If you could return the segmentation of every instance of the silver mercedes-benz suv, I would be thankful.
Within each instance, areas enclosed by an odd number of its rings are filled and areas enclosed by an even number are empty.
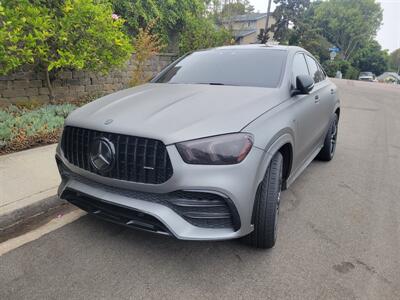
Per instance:
[[[96,216],[131,227],[174,236],[179,239],[194,240],[219,240],[241,238],[254,247],[269,248],[275,244],[281,191],[288,187],[315,157],[327,161],[331,160],[335,151],[340,110],[336,87],[327,77],[320,65],[306,50],[296,47],[256,45],[222,47],[190,53],[168,66],[149,83],[105,96],[76,110],[67,118],[61,140],[57,149],[56,159],[62,180],[58,193],[60,197]]]

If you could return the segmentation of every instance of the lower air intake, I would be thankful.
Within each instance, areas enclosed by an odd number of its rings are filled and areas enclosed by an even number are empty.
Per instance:
[[[211,228],[232,228],[237,231],[240,227],[240,221],[237,212],[230,199],[221,196],[216,194],[203,192],[178,191],[168,194],[170,196],[168,200],[169,206],[190,223],[198,227]]]
[[[122,225],[143,230],[169,235],[170,234],[167,228],[157,219],[149,215],[136,210],[105,202],[96,198],[76,191],[72,189],[67,189],[62,193],[61,198],[66,200],[89,213],[106,220]]]

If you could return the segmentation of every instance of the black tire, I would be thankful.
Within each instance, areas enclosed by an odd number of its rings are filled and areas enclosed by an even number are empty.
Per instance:
[[[267,170],[256,196],[253,212],[253,218],[254,230],[242,239],[245,243],[253,247],[266,249],[267,248],[271,248],[275,245],[277,234],[277,225],[279,213],[280,196],[282,187],[282,180],[283,158],[282,154],[278,152],[273,157]]]
[[[335,153],[336,147],[338,128],[338,115],[334,114],[333,118],[332,118],[330,126],[325,138],[323,148],[322,148],[317,156],[317,159],[323,161],[329,161],[333,159]]]

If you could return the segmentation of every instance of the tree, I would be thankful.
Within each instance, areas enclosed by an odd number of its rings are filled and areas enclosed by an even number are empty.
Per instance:
[[[221,13],[222,18],[227,18],[232,17],[237,15],[241,15],[254,12],[254,6],[252,6],[248,0],[227,0],[229,1],[224,1],[224,2]]]
[[[204,18],[206,11],[206,3],[202,0],[171,0],[167,1],[147,0],[111,0],[112,2],[115,13],[121,15],[126,21],[125,25],[129,33],[132,35],[138,34],[140,28],[145,28],[151,21],[156,19],[158,20],[154,27],[154,31],[166,42],[170,41],[172,35],[179,35],[188,21],[188,16],[193,16],[197,18]]]
[[[145,71],[145,66],[148,61],[153,57],[159,53],[165,46],[162,41],[158,34],[152,32],[157,20],[153,20],[147,25],[145,29],[140,28],[138,33],[133,42],[135,54],[134,69],[132,81],[133,86],[141,84],[147,82],[150,78]]]
[[[50,96],[51,102],[54,98],[51,80],[53,74],[59,69],[66,68],[104,72],[125,62],[130,56],[132,48],[129,38],[122,31],[124,20],[114,14],[110,5],[104,1],[89,0],[41,1],[35,1],[21,0],[17,1],[7,0],[1,9],[0,20],[0,57],[1,73],[6,74],[24,65],[32,65],[44,72]]]
[[[6,2],[3,6],[0,2],[0,74],[4,75],[12,71],[25,64],[33,64],[37,61],[42,61],[50,50],[47,40],[54,38],[54,26],[46,8],[35,6],[30,4],[26,1],[21,1],[19,5],[10,6],[11,2]]]
[[[197,49],[211,47],[221,45],[231,38],[226,30],[215,27],[216,17],[212,14],[220,10],[220,0],[170,0],[166,1],[150,0],[111,0],[116,13],[121,15],[127,22],[125,23],[127,31],[133,35],[139,34],[140,28],[145,28],[153,19],[157,20],[152,32],[158,35],[168,47],[169,50],[176,51],[183,53]],[[207,8],[212,9],[212,13]]]
[[[290,25],[298,26],[300,22],[304,21],[305,11],[310,7],[310,0],[273,0],[277,6],[273,14],[273,16],[276,22],[272,25],[272,30],[274,33],[274,39],[278,41],[282,44],[288,44],[289,40],[292,30],[290,29]]]
[[[328,50],[332,45],[326,38],[321,35],[321,29],[315,26],[314,25],[314,19],[315,9],[319,2],[308,3],[310,4],[305,3],[302,9],[296,15],[295,21],[291,24],[293,25],[289,32],[289,45],[297,45],[304,48],[313,54],[317,58],[322,62],[323,61],[330,59],[329,51]]]
[[[343,74],[343,78],[348,79],[357,79],[358,73],[359,75],[359,70],[353,67],[350,62],[339,58],[334,59],[336,60],[330,61],[332,60],[327,60],[323,62],[323,66],[329,77],[335,77],[337,71],[339,71]]]
[[[217,22],[221,21],[220,18],[220,16],[222,8],[223,4],[222,6],[221,0],[204,0],[205,5],[206,9],[206,15],[212,19],[217,23]]]
[[[274,38],[281,43],[300,46],[309,51],[323,63],[332,77],[340,69],[345,78],[355,79],[358,74],[359,68],[373,70],[377,73],[381,73],[382,69],[386,68],[387,62],[387,55],[373,39],[382,21],[382,10],[379,4],[372,0],[327,0],[323,1],[297,0],[274,0],[278,5],[274,13],[276,23],[273,27]],[[338,58],[330,62],[328,47],[337,46],[341,49]]]
[[[321,62],[325,61],[330,59],[330,57],[328,49],[331,47],[331,43],[320,34],[320,30],[314,28],[307,23],[303,23],[292,30],[289,40],[289,45],[297,45],[307,50],[315,56]]]
[[[371,40],[364,46],[360,49],[356,50],[351,61],[352,65],[361,71],[370,71],[377,75],[379,75],[386,71],[387,71],[389,63],[389,55],[387,51],[383,51],[379,43],[375,40]]]
[[[111,0],[113,7],[114,12],[119,15],[126,20],[125,26],[129,34],[135,35],[139,32],[139,28],[145,28],[150,21],[158,18],[159,20],[163,19],[162,17],[162,13],[159,8],[158,4],[156,0]]]
[[[196,18],[192,16],[188,16],[188,21],[185,26],[183,31],[180,36],[179,49],[180,55],[194,50],[207,48],[224,45],[225,44],[230,44],[232,37],[230,33],[226,29],[220,28],[221,29],[216,28],[215,24],[209,19],[201,18]]]
[[[260,44],[264,44],[267,43],[270,38],[270,34],[271,30],[269,27],[266,31],[265,28],[261,28],[257,36],[257,39]]]
[[[321,61],[329,59],[329,54],[328,49],[331,45],[328,40],[321,35],[321,30],[314,26],[313,20],[316,4],[312,3],[308,0],[275,0],[275,2],[278,6],[273,14],[277,21],[272,27],[272,31],[274,32],[274,39],[278,40],[281,44],[296,45],[305,48]]]
[[[400,74],[400,48],[391,53],[389,59],[390,68],[399,74]]]
[[[375,2],[375,0],[331,0],[320,2],[316,5],[314,18],[315,26],[321,28],[321,34],[333,44],[340,48],[343,59],[349,60],[359,47],[363,46],[375,36],[382,22],[382,10],[380,4]]]

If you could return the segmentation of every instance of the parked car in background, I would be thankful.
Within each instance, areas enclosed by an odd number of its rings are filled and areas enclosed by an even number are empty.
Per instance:
[[[395,72],[385,72],[376,78],[380,82],[396,84],[400,84],[400,75]]]
[[[327,77],[317,60],[307,51],[298,47],[256,45],[222,47],[191,53],[174,62],[147,84],[105,96],[72,112],[66,121],[61,141],[57,149],[56,159],[62,180],[58,193],[60,197],[97,216],[113,222],[186,240],[219,240],[241,238],[253,247],[268,248],[274,246],[276,240],[281,191],[287,188],[302,172],[315,157],[329,162],[335,154],[340,106],[336,87]]]
[[[361,72],[359,75],[358,80],[364,81],[368,81],[371,82],[376,81],[376,75],[371,72]]]

